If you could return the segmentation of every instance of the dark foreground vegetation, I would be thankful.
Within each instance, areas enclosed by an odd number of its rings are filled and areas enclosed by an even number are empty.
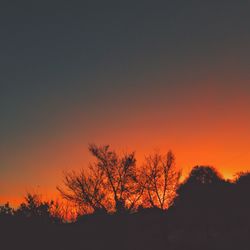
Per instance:
[[[91,165],[89,172],[71,173],[66,173],[63,187],[58,188],[64,198],[74,206],[74,212],[77,216],[71,216],[67,208],[62,208],[59,203],[42,201],[37,195],[28,194],[24,203],[16,209],[11,208],[8,204],[0,206],[0,249],[39,249],[55,249],[118,250],[177,249],[189,250],[224,249],[250,249],[250,201],[249,197],[250,183],[250,172],[238,173],[233,181],[225,180],[213,167],[205,166],[195,166],[184,182],[179,183],[180,173],[174,163],[174,156],[170,151],[166,157],[157,154],[146,158],[145,164],[141,168],[137,168],[135,163],[134,154],[126,154],[120,157],[107,147],[90,146],[90,150],[96,158],[96,162]]]

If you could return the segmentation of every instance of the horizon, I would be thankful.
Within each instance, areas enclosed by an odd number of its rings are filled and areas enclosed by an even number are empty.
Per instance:
[[[78,173],[83,169],[87,170],[87,166],[92,163],[96,162],[97,161],[91,161],[93,162],[89,162],[89,164],[82,168],[71,169],[65,170],[67,171],[61,173],[61,182],[56,184],[54,190],[47,190],[50,192],[46,194],[46,190],[42,190],[39,186],[35,187],[35,186],[27,188],[19,193],[18,196],[14,197],[11,199],[6,198],[1,200],[0,198],[0,205],[6,204],[10,204],[14,208],[18,208],[21,204],[21,203],[25,202],[25,197],[26,197],[28,193],[38,195],[42,201],[49,201],[51,200],[60,202],[60,203],[64,201],[64,200],[60,193],[57,189],[58,186],[62,186],[63,182],[63,177],[64,173],[69,173],[72,171],[76,171],[76,173]],[[211,167],[216,169],[221,176],[225,181],[234,182],[235,179],[237,175],[241,172],[248,172],[248,170],[235,172],[230,175],[226,175],[217,168],[212,165],[206,164],[196,164],[187,171],[187,169],[183,168],[185,169],[180,168],[177,164],[177,169],[182,172],[181,173],[180,184],[184,183],[187,178],[188,178],[190,173],[194,167],[199,166],[205,166]],[[147,155],[145,155],[143,160],[139,161],[139,165],[136,156],[136,151],[129,151],[131,152],[135,152],[136,166],[137,164],[138,170],[139,169],[144,165],[146,157],[151,155],[151,156],[155,154],[155,153],[159,153],[165,157],[166,153],[164,154],[158,149]],[[125,153],[130,153],[127,151],[119,151],[118,153],[122,154]],[[175,158],[175,163],[176,161],[176,156]],[[93,156],[92,155],[92,160],[93,160]],[[113,149],[112,146],[111,149]]]

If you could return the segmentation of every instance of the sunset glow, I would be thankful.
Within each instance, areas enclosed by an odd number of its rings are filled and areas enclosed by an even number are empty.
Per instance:
[[[14,16],[21,11],[17,5],[13,12],[9,9],[14,23],[9,22],[3,33],[11,42],[0,41],[5,50],[2,54],[3,72],[1,80],[0,169],[0,203],[9,202],[15,206],[19,205],[27,191],[42,193],[45,199],[55,199],[60,197],[55,187],[61,184],[64,171],[84,169],[93,159],[88,151],[88,143],[100,145],[109,144],[119,152],[135,151],[138,165],[142,164],[146,155],[158,151],[164,154],[170,149],[175,153],[177,166],[183,170],[183,179],[195,165],[212,165],[226,178],[232,178],[236,172],[250,170],[250,101],[249,46],[250,38],[248,30],[249,12],[243,7],[228,6],[228,13],[220,14],[220,6],[208,5],[185,9],[177,14],[175,5],[170,4],[164,11],[157,7],[152,9],[148,7],[134,6],[135,12],[127,15],[127,8],[114,11],[91,7],[87,15],[76,8],[69,15],[63,5],[60,14],[43,19],[43,10],[25,10],[19,19]],[[16,35],[20,40],[15,47]],[[63,24],[59,24],[57,19],[61,19]],[[198,8],[201,14],[196,16]]]

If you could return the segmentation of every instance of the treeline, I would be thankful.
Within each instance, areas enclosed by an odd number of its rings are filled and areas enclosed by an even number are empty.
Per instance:
[[[11,208],[8,204],[0,206],[0,231],[2,245],[7,243],[7,249],[16,249],[18,241],[20,245],[19,249],[120,249],[250,249],[250,201],[249,197],[250,185],[250,172],[243,172],[236,174],[234,180],[225,180],[217,170],[210,166],[197,166],[193,168],[186,179],[180,183],[181,172],[175,164],[175,157],[171,151],[165,155],[155,154],[148,156],[141,166],[137,166],[134,153],[118,154],[107,146],[90,145],[89,150],[96,159],[88,168],[78,172],[69,172],[64,174],[64,182],[58,189],[62,196],[69,204],[64,206],[58,202],[44,201],[36,194],[27,194],[24,202],[16,209]]]
[[[42,202],[38,194],[27,194],[24,201],[16,211],[7,204],[1,207],[2,214],[25,215],[28,217],[41,214],[45,217],[58,217],[65,220],[71,218],[75,215],[79,216],[89,214],[102,214],[106,213],[111,214],[128,214],[133,213],[142,208],[157,208],[164,210],[171,206],[175,198],[181,175],[181,171],[176,167],[174,155],[170,150],[165,156],[157,153],[145,157],[144,163],[140,166],[136,165],[136,160],[134,152],[126,153],[119,155],[107,145],[103,146],[98,146],[94,145],[89,145],[89,152],[95,157],[95,161],[78,173],[73,171],[64,173],[64,179],[63,184],[57,188],[62,198],[68,202],[67,205],[52,201],[46,202]]]
[[[74,204],[83,214],[96,213],[131,213],[136,211],[140,206],[147,207],[157,207],[163,210],[167,209],[172,203],[176,195],[176,190],[179,184],[181,174],[175,164],[175,158],[171,150],[165,155],[156,154],[148,156],[142,166],[137,166],[134,152],[126,153],[120,156],[115,151],[110,150],[109,146],[103,146],[99,147],[95,145],[90,145],[89,150],[96,160],[95,162],[89,165],[88,169],[85,169],[78,173],[73,172],[65,173],[64,183],[64,187],[58,187],[62,197]]]

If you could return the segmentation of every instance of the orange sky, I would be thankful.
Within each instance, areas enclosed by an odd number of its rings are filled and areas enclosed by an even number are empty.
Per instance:
[[[42,193],[45,200],[57,196],[56,186],[62,183],[63,171],[85,168],[92,159],[87,150],[88,143],[110,144],[112,148],[121,152],[135,150],[139,165],[143,160],[144,156],[157,150],[165,154],[170,148],[176,156],[177,166],[181,168],[185,176],[196,165],[213,165],[227,178],[232,178],[234,173],[250,169],[250,63],[249,4],[242,1],[182,1],[161,1],[160,5],[152,1],[146,1],[143,5],[136,1],[126,1],[122,4],[110,5],[105,1],[86,3],[82,1],[76,4],[62,3],[58,4],[46,3],[23,6],[6,3],[1,19],[4,27],[1,34],[5,39],[0,39],[1,56],[0,93],[0,204],[9,201],[16,206],[21,201],[27,191]]]
[[[15,205],[19,203],[27,191],[42,193],[45,199],[59,196],[55,186],[62,184],[63,171],[85,167],[93,159],[87,151],[87,143],[109,144],[120,152],[135,150],[139,165],[143,160],[144,156],[155,151],[166,152],[170,149],[175,153],[177,166],[183,169],[184,176],[196,165],[213,165],[227,178],[232,178],[233,174],[239,171],[248,170],[250,165],[250,135],[248,131],[250,127],[249,104],[247,93],[241,90],[227,93],[226,99],[224,89],[216,89],[214,85],[205,84],[197,87],[196,91],[205,95],[195,97],[195,91],[186,98],[180,98],[174,105],[165,100],[156,100],[154,104],[148,106],[142,101],[133,108],[135,99],[131,99],[130,103],[119,112],[113,112],[106,114],[105,119],[100,119],[100,112],[92,113],[91,122],[87,122],[87,117],[78,113],[77,109],[68,116],[68,122],[59,127],[53,137],[49,134],[26,137],[24,145],[22,140],[16,144],[16,148],[12,149],[13,157],[8,156],[6,162],[10,165],[19,165],[15,172],[3,172],[5,178],[1,183],[1,192],[0,203],[8,201]],[[166,105],[171,105],[171,109],[167,109]],[[186,95],[184,90],[180,95]],[[210,78],[205,80],[212,81]],[[8,153],[6,148],[6,156]]]

